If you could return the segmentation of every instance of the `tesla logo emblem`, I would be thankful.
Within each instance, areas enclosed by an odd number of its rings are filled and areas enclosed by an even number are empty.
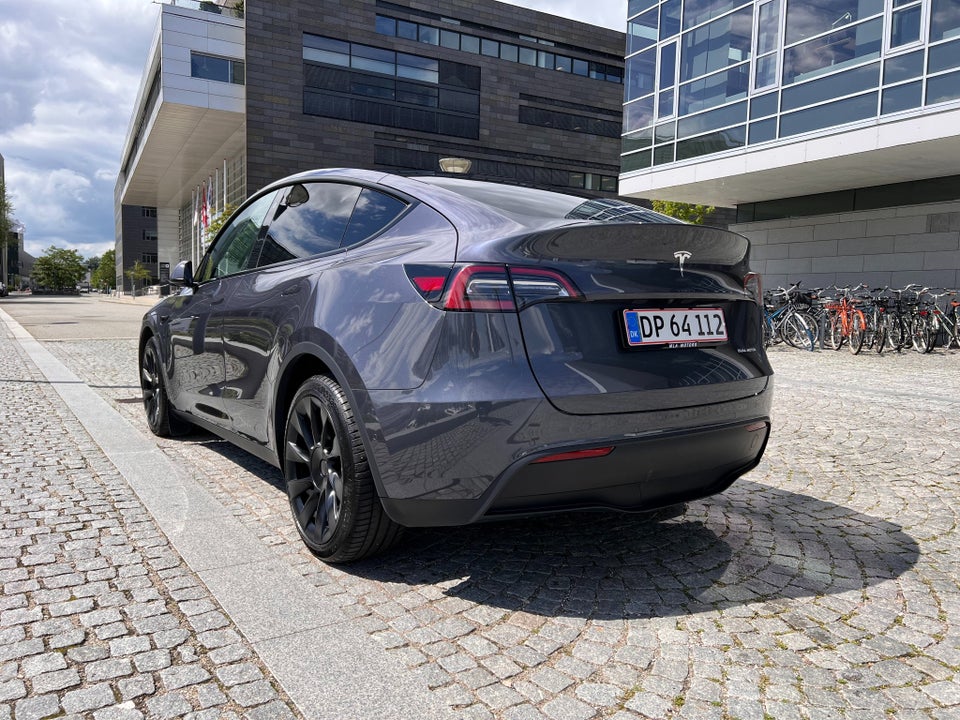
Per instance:
[[[692,256],[692,253],[684,250],[674,252],[674,257],[678,260],[681,276],[683,276],[684,262]]]

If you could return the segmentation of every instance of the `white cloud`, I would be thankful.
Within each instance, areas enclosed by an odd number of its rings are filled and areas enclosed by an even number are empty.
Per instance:
[[[121,146],[159,9],[148,0],[49,0],[27,3],[0,0],[0,145],[5,161],[7,186],[17,217],[26,225],[25,247],[32,255],[40,254],[51,245],[74,248],[86,256],[100,254],[114,245],[113,189],[120,160]]]
[[[150,0],[53,0],[36,1],[0,0],[0,152],[5,158],[7,188],[13,200],[16,215],[26,225],[26,250],[37,255],[52,245],[76,249],[86,256],[98,255],[112,247],[115,235],[113,194],[123,141],[160,8]],[[623,30],[626,17],[626,0],[507,0],[512,4]]]

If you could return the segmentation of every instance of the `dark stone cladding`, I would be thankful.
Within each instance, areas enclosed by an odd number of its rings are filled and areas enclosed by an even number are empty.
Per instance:
[[[135,262],[140,261],[144,253],[156,255],[158,251],[157,239],[149,240],[144,239],[144,231],[152,231],[155,238],[158,227],[158,221],[156,215],[148,217],[143,214],[143,207],[139,205],[123,205],[121,210],[122,238],[121,254],[123,259],[123,267],[124,273],[134,267]],[[142,263],[143,266],[151,272],[153,278],[157,278],[158,270],[157,263]],[[123,274],[124,289],[131,290],[131,279]]]
[[[616,178],[619,173],[620,139],[519,123],[519,105],[528,105],[561,112],[572,112],[597,119],[620,122],[624,85],[377,34],[374,19],[378,13],[404,19],[398,4],[412,9],[405,19],[546,50],[551,48],[496,34],[497,28],[563,44],[559,53],[622,67],[625,34],[491,0],[401,0],[379,10],[377,0],[292,0],[280,3],[254,0],[246,3],[246,96],[247,190],[251,193],[268,183],[291,173],[321,167],[357,167],[393,171],[397,168],[375,164],[375,147],[397,148],[396,156],[415,151],[438,157],[452,155],[539,168],[538,178],[551,177],[554,183],[568,173],[590,173]],[[480,139],[472,140],[303,114],[304,79],[303,32],[481,67]],[[432,14],[484,26],[483,30],[444,24],[424,16]],[[613,195],[596,191],[582,191],[588,195]],[[571,46],[589,50],[578,54]]]

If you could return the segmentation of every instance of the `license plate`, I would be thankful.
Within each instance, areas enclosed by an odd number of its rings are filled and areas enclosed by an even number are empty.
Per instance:
[[[698,309],[646,310],[624,310],[623,315],[628,345],[632,347],[663,345],[682,347],[705,343],[714,343],[727,340],[727,332],[723,310],[719,308],[696,308]]]

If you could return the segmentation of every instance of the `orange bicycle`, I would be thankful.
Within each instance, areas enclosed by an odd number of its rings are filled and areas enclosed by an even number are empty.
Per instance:
[[[827,346],[837,351],[846,343],[852,354],[857,354],[862,350],[866,336],[868,326],[866,317],[858,306],[860,299],[854,296],[855,292],[864,288],[864,284],[855,287],[837,288],[837,298],[827,302],[825,309],[827,314],[828,326],[824,340]]]

